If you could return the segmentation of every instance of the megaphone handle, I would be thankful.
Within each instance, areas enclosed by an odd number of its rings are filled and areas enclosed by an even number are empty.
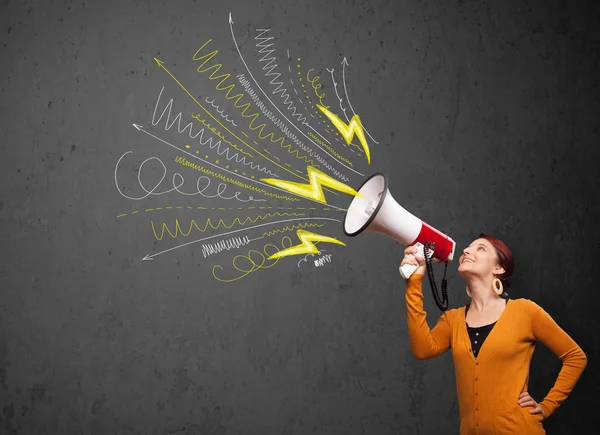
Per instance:
[[[416,270],[419,267],[411,264],[406,264],[399,268],[399,270],[401,275],[404,279],[408,279]],[[417,251],[416,255],[418,255],[423,258],[424,258],[424,245],[418,242],[413,246],[417,246]]]

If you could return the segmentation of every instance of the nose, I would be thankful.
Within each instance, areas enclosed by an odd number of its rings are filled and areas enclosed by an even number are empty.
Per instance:
[[[467,247],[463,249],[463,254],[469,255],[469,248]]]

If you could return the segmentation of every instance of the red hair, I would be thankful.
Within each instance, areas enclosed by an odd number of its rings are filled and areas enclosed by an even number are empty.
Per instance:
[[[513,275],[514,265],[514,258],[511,252],[505,243],[498,239],[491,236],[487,234],[481,233],[478,238],[483,238],[487,240],[493,246],[495,250],[497,255],[498,263],[504,268],[505,272],[499,277],[505,287],[510,287],[510,282]]]

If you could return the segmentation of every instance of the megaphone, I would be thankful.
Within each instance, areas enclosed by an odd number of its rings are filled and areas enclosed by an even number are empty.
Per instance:
[[[408,246],[417,245],[421,257],[425,257],[423,250],[423,245],[430,244],[427,257],[436,262],[448,262],[453,260],[456,243],[447,235],[439,231],[407,211],[395,201],[388,189],[388,179],[383,173],[375,173],[362,184],[358,191],[360,195],[356,195],[346,212],[343,225],[344,232],[348,237],[353,237],[363,232],[374,232],[382,234]],[[413,274],[417,266],[406,264],[399,271],[406,280]]]

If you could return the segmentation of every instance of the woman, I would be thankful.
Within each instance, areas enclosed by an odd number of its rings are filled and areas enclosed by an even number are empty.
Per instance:
[[[472,301],[467,306],[446,311],[439,319],[435,327],[430,330],[423,307],[422,282],[425,270],[424,258],[415,256],[417,248],[409,245],[400,266],[411,264],[420,266],[407,281],[406,299],[408,328],[411,348],[415,356],[420,359],[434,358],[451,348],[455,367],[456,381],[460,415],[460,434],[545,434],[542,424],[562,403],[573,389],[587,363],[586,355],[570,336],[558,326],[542,308],[528,299],[509,299],[503,288],[509,286],[514,264],[513,256],[503,242],[488,235],[482,234],[465,249],[459,260],[458,272],[467,282],[466,290]],[[528,393],[529,368],[536,341],[542,342],[562,360],[562,367],[555,384],[544,399],[538,403]]]

